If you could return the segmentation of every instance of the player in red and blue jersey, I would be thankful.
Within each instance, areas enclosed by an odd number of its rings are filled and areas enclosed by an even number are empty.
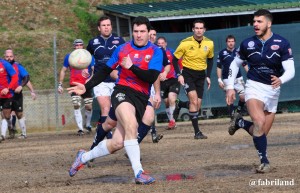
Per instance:
[[[69,171],[70,176],[74,176],[81,167],[90,160],[98,157],[102,157],[115,152],[124,146],[134,171],[136,184],[149,184],[155,182],[154,178],[144,173],[140,160],[140,150],[137,138],[137,131],[138,125],[141,121],[149,99],[151,86],[157,79],[162,69],[162,52],[160,48],[148,41],[149,37],[150,21],[144,17],[137,17],[133,22],[133,40],[117,48],[105,67],[93,76],[91,80],[84,85],[77,83],[77,86],[67,89],[71,92],[75,92],[78,94],[82,94],[104,80],[106,76],[111,73],[113,69],[118,69],[118,77],[112,96],[112,106],[115,111],[115,114],[118,120],[118,124],[112,139],[102,141],[98,145],[88,152],[80,150],[77,155],[75,161]]]
[[[169,121],[168,128],[166,128],[170,130],[175,128],[176,127],[176,123],[173,115],[176,107],[176,103],[175,102],[180,91],[180,84],[177,80],[177,76],[172,63],[170,66],[171,66],[170,70],[167,74],[164,70],[160,75],[161,85],[161,96],[164,100],[166,108],[166,113],[168,117]],[[165,37],[159,37],[157,40],[157,44],[165,50],[169,61],[173,60],[174,54],[173,56],[174,51],[173,49],[167,48],[167,41]]]
[[[96,73],[100,70],[105,66],[107,61],[111,58],[112,54],[117,47],[125,42],[123,38],[116,35],[112,32],[112,22],[109,16],[101,16],[98,21],[98,30],[100,34],[98,36],[91,39],[88,44],[87,49],[95,58],[95,66],[94,72]],[[111,99],[110,97],[113,91],[115,84],[115,79],[117,75],[117,71],[115,70],[109,75],[108,75],[104,81],[95,87],[93,89],[94,95],[97,99],[98,103],[100,107],[100,116],[97,127],[97,130],[100,129],[98,125],[104,122],[107,116],[111,106]],[[109,132],[107,137],[111,139],[111,135]]]
[[[267,156],[267,136],[272,126],[277,108],[280,92],[280,86],[293,78],[295,74],[295,69],[291,46],[288,40],[279,35],[272,32],[271,29],[273,17],[269,10],[261,9],[254,13],[253,25],[254,31],[256,35],[246,39],[241,44],[237,56],[232,62],[230,66],[229,81],[226,100],[228,104],[232,104],[235,98],[234,83],[239,67],[245,59],[248,62],[249,70],[247,74],[247,79],[245,91],[245,98],[248,111],[253,122],[247,121],[240,116],[235,116],[233,124],[230,126],[228,132],[234,134],[240,127],[245,130],[252,136],[254,145],[257,150],[260,160],[260,166],[255,170],[259,173],[265,173],[270,171],[270,165]]]
[[[72,101],[74,108],[74,114],[75,118],[78,128],[78,135],[80,136],[84,134],[83,127],[83,120],[80,107],[81,107],[82,100],[82,98],[84,103],[85,109],[86,125],[85,127],[89,133],[91,129],[92,107],[93,97],[91,92],[87,92],[81,96],[74,93],[71,93]],[[90,78],[93,73],[93,72],[95,61],[94,57],[92,55],[92,60],[90,64],[87,69],[81,70],[75,69],[70,66],[69,63],[68,58],[69,60],[70,53],[68,53],[65,57],[63,66],[60,72],[59,82],[58,87],[58,91],[61,95],[63,92],[63,87],[62,85],[65,75],[66,72],[69,68],[70,72],[70,79],[69,84],[70,86],[74,86],[73,82],[78,82],[82,84],[85,84],[89,78]],[[82,49],[84,48],[84,44],[83,40],[79,39],[75,39],[73,43],[74,49]]]
[[[2,111],[3,118],[11,125],[10,117],[11,111],[12,99],[14,94],[14,90],[16,89],[18,81],[18,76],[16,72],[10,63],[0,58],[0,104]],[[5,130],[5,134],[2,130],[1,133],[0,142],[5,139],[6,132]]]

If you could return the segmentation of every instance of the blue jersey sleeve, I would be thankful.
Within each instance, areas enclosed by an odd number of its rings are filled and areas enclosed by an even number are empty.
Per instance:
[[[163,67],[163,55],[162,48],[161,50],[158,46],[154,51],[153,58],[150,60],[149,65],[149,69],[153,69],[156,70],[161,71]]]
[[[29,74],[25,68],[20,64],[18,64],[19,74],[19,76],[21,79],[24,78],[24,77],[29,75]]]
[[[10,76],[12,76],[16,74],[16,72],[10,63],[4,60],[2,60],[4,66],[7,72]]]
[[[70,54],[70,53],[65,56],[63,66],[67,68],[69,68],[69,60],[68,62]]]

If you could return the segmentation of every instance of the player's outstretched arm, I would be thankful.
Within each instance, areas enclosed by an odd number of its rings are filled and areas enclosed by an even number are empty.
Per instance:
[[[67,88],[69,94],[74,93],[78,94],[76,95],[81,95],[85,93],[86,91],[86,89],[84,85],[80,83],[76,82],[73,82],[73,83],[75,86]]]

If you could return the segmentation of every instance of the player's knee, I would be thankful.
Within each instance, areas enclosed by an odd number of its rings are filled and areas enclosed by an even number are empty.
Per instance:
[[[18,119],[21,119],[23,116],[23,112],[16,112],[16,115]]]
[[[123,148],[124,146],[124,141],[122,140],[118,140],[114,139],[114,141],[113,139],[111,145],[113,152],[114,152]]]

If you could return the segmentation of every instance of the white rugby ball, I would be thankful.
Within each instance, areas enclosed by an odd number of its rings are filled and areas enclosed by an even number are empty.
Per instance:
[[[72,51],[70,55],[68,60],[71,67],[75,69],[86,69],[90,64],[92,60],[92,56],[91,56],[90,52],[85,49],[74,49],[76,50]]]

